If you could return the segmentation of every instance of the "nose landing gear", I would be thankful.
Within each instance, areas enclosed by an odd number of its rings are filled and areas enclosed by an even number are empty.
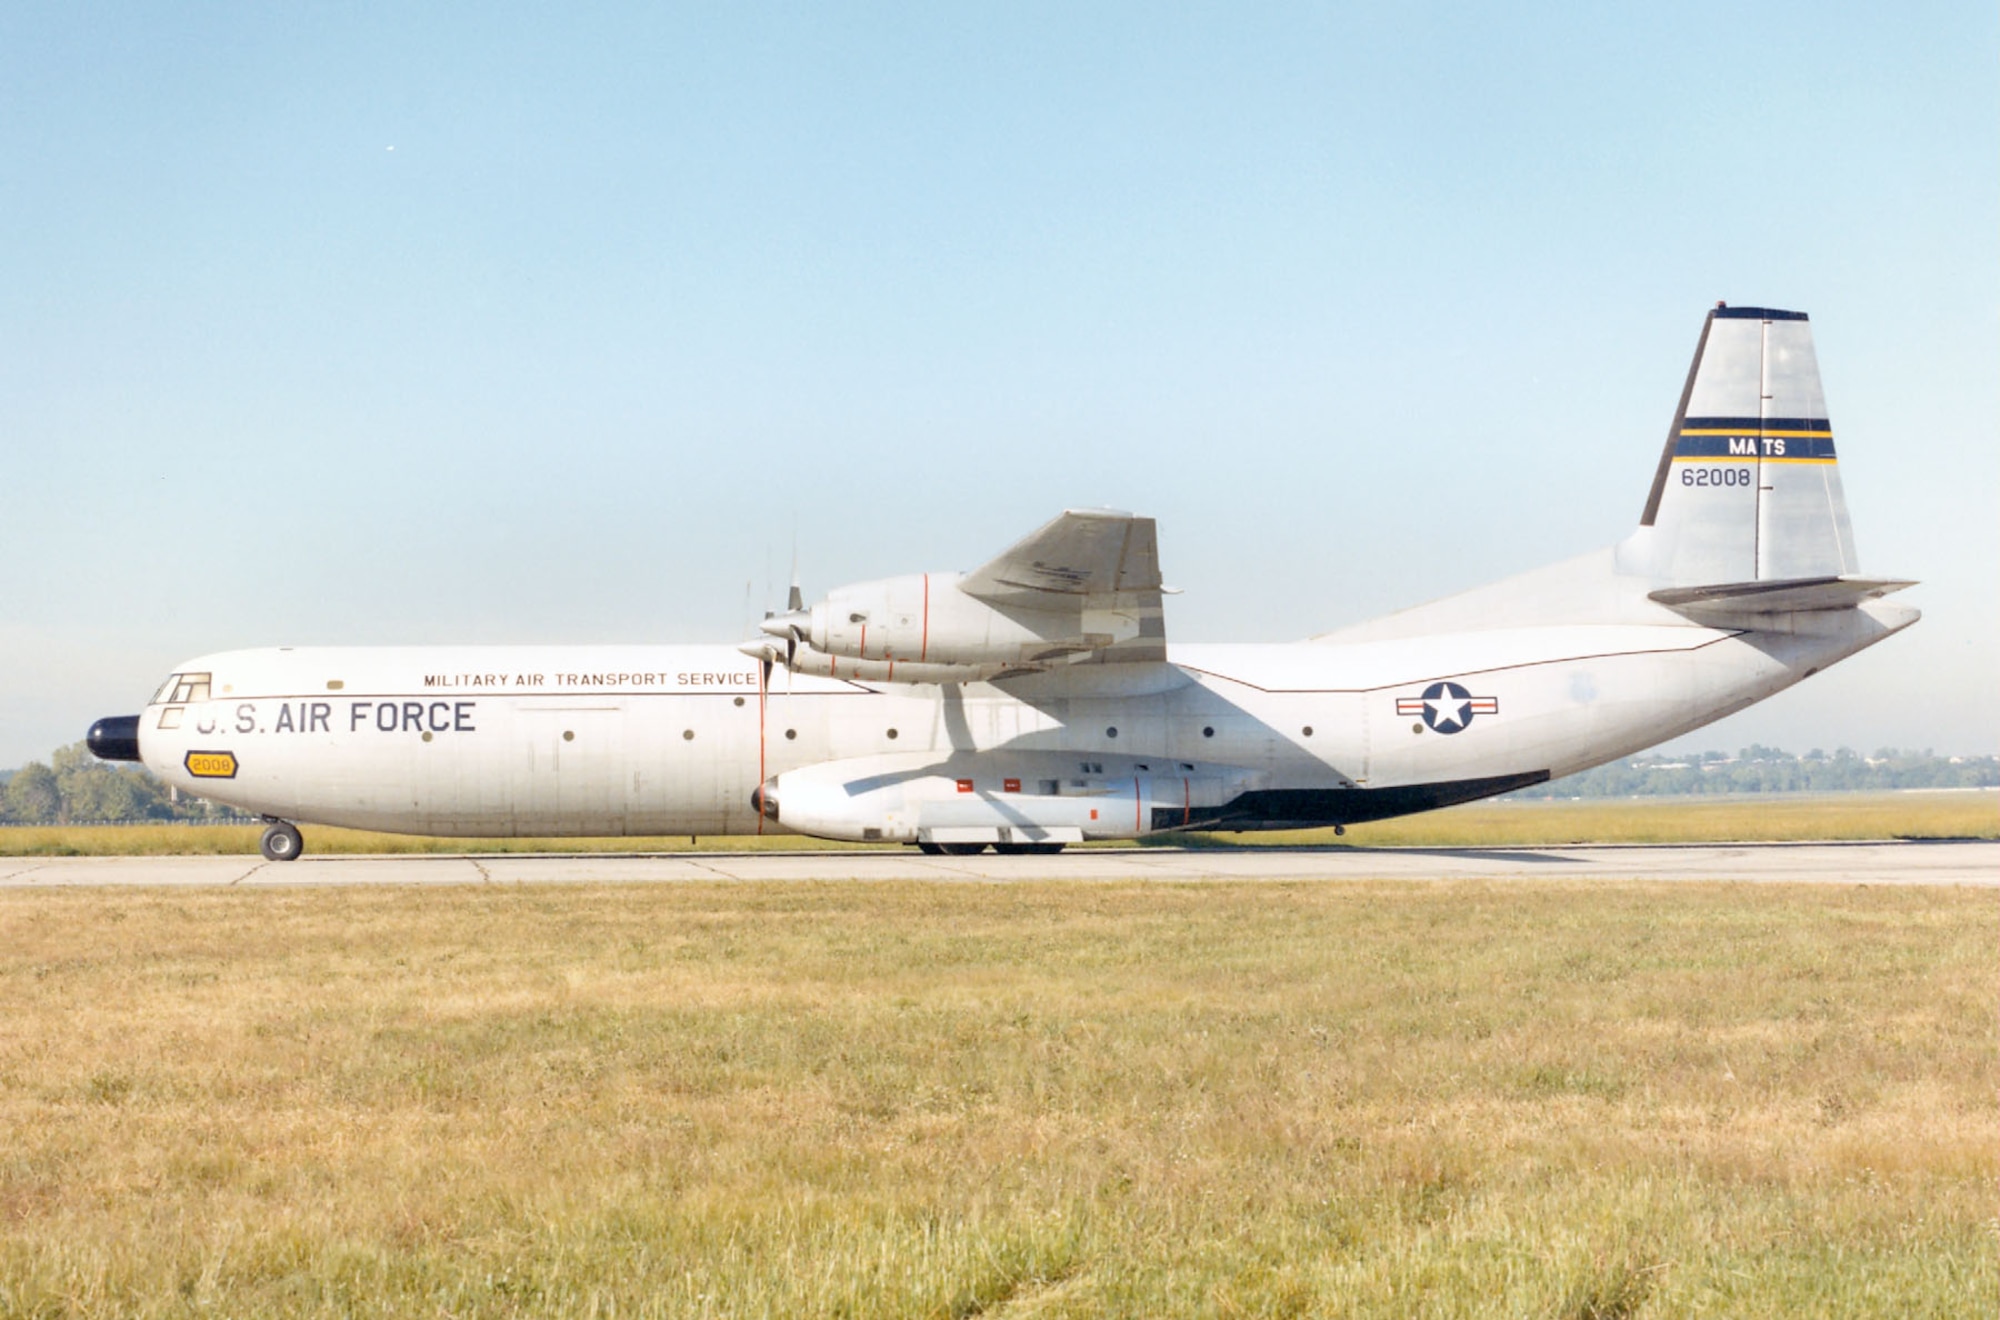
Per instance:
[[[279,862],[295,860],[303,850],[302,836],[296,826],[281,820],[271,820],[263,834],[260,843],[260,852],[268,861]]]

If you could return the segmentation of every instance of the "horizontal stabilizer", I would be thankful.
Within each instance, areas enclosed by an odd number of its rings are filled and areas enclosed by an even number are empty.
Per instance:
[[[1651,599],[1699,622],[1709,615],[1783,614],[1851,609],[1868,600],[1876,599],[1916,584],[1911,580],[1877,579],[1843,575],[1749,581],[1712,585],[1661,589],[1649,593]]]

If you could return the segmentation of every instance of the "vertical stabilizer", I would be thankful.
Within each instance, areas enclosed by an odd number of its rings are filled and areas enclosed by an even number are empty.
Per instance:
[[[1855,574],[1858,568],[1807,316],[1801,312],[1718,306],[1708,316],[1641,523],[1648,569],[1673,587]]]

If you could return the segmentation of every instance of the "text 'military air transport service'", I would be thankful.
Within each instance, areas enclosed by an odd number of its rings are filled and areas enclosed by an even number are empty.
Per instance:
[[[842,587],[807,608],[798,595],[746,646],[279,648],[223,652],[186,661],[140,714],[99,720],[87,741],[100,758],[140,761],[178,789],[267,817],[262,852],[273,861],[300,855],[299,822],[444,836],[798,835],[913,844],[929,852],[1047,852],[1075,842],[1175,832],[1341,826],[1497,795],[1625,756],[1747,707],[1914,623],[1918,610],[1882,599],[1911,583],[1860,575],[1808,321],[1802,312],[1721,306],[1709,312],[1637,530],[1610,548],[1354,627],[1288,644],[1168,645],[1153,519],[1103,511],[1067,511],[973,571],[919,573]]]

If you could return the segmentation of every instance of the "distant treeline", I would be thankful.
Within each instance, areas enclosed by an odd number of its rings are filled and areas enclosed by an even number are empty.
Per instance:
[[[1883,749],[1866,758],[1845,747],[1829,754],[1816,749],[1801,756],[1755,744],[1731,756],[1717,750],[1680,758],[1649,754],[1597,768],[1512,794],[1516,798],[1596,798],[1990,787],[2000,786],[2000,756],[1940,757],[1932,753]],[[54,753],[49,764],[34,762],[13,772],[0,772],[0,825],[168,821],[213,821],[246,819],[241,813],[190,796],[178,799],[144,768],[100,762],[79,742]]]
[[[54,752],[49,763],[33,762],[4,776],[4,790],[0,790],[0,823],[22,825],[175,821],[223,821],[244,819],[241,813],[194,798],[175,799],[169,788],[142,767],[101,762],[80,742]]]
[[[1778,793],[1798,793],[1989,787],[2000,786],[2000,756],[1942,757],[1927,751],[1881,749],[1865,757],[1846,747],[1829,754],[1817,748],[1802,755],[1755,744],[1731,756],[1718,750],[1683,757],[1652,753],[1589,770],[1512,794],[1515,798],[1593,798]]]

